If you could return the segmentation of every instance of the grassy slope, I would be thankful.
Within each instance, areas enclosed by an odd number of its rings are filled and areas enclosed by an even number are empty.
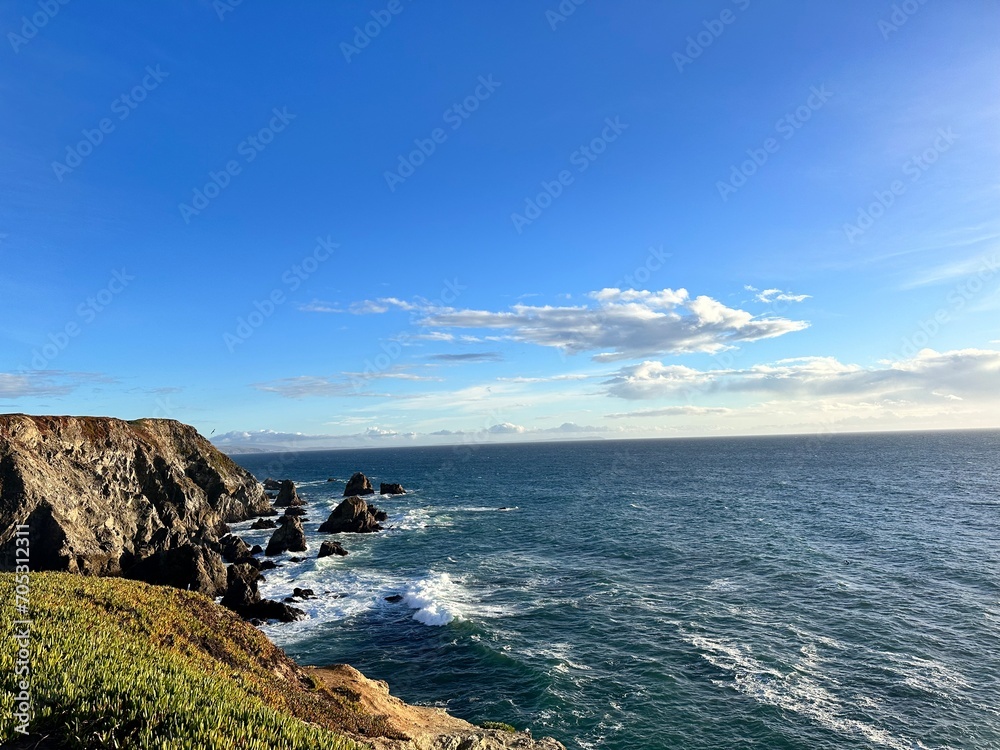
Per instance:
[[[242,748],[250,750],[325,748],[331,750],[352,750],[360,746],[335,731],[364,736],[392,735],[382,719],[366,714],[346,697],[320,690],[266,637],[202,595],[115,578],[93,578],[54,573],[34,573],[30,582],[31,618],[34,622],[32,649],[33,738],[47,738],[41,746],[65,748]],[[15,644],[11,637],[14,608],[14,574],[0,575],[0,746],[20,738],[11,725],[13,697],[17,692],[13,673]]]

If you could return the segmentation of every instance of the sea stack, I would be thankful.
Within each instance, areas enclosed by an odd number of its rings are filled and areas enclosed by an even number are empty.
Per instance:
[[[382,531],[382,526],[378,523],[387,519],[387,515],[382,511],[366,502],[363,498],[355,496],[347,498],[338,505],[318,530],[324,533],[368,533]]]
[[[368,477],[360,472],[353,474],[347,483],[343,495],[344,497],[365,495],[370,494],[374,494],[374,490]]]

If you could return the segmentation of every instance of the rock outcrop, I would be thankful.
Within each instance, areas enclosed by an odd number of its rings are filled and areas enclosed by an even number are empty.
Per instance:
[[[252,556],[251,547],[241,538],[232,534],[228,534],[219,541],[221,556],[228,562],[235,563],[245,558]]]
[[[208,547],[197,544],[187,543],[176,547],[159,550],[145,557],[121,572],[123,577],[159,585],[164,585],[200,592],[213,597],[223,593],[226,588],[227,570],[220,555]]]
[[[405,494],[405,490],[401,484],[395,483],[380,483],[380,494],[384,495],[388,494],[392,495]]]
[[[382,527],[378,521],[387,519],[385,513],[366,502],[363,498],[354,496],[343,500],[332,512],[326,521],[319,526],[319,531],[325,533],[368,533],[381,531]]]
[[[375,494],[370,481],[366,475],[359,471],[351,476],[346,485],[343,495],[345,497],[359,495]]]
[[[339,544],[331,541],[322,542],[317,558],[321,558],[334,555],[341,556],[347,556],[349,552]]]
[[[303,527],[299,518],[294,516],[284,516],[283,521],[272,535],[265,550],[265,556],[274,556],[287,551],[298,552],[306,550],[306,541]]]
[[[293,481],[289,480],[283,480],[278,495],[274,502],[274,507],[302,506],[306,503],[297,495],[296,487]]]
[[[0,415],[0,569],[12,570],[15,524],[29,526],[32,569],[103,575],[119,575],[216,594],[224,584],[217,540],[228,532],[227,523],[246,520],[270,509],[261,484],[192,428],[170,419],[143,419],[130,422],[112,418],[14,415]]]
[[[238,563],[228,567],[226,592],[221,601],[222,604],[248,620],[261,619],[259,620],[275,619],[285,622],[291,622],[304,615],[303,611],[280,602],[261,598],[258,588],[258,582],[264,578],[253,565],[246,563]]]
[[[378,750],[566,750],[562,744],[551,738],[534,739],[529,733],[482,728],[452,716],[439,708],[408,705],[390,694],[388,683],[370,679],[349,665],[342,664],[322,668],[310,667],[306,670],[325,688],[335,695],[347,695],[357,702],[357,708],[362,711],[384,717],[389,733],[397,734],[397,738],[367,736],[358,738]]]

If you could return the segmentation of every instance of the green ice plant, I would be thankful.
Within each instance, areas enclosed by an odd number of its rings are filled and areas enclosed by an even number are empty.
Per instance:
[[[351,750],[364,747],[333,730],[340,728],[362,735],[379,734],[385,727],[381,718],[370,716],[342,698],[317,690],[294,675],[275,675],[284,662],[265,637],[201,595],[119,579],[102,579],[50,573],[31,575],[31,699],[34,714],[29,727],[33,737],[46,736],[70,748],[134,748],[138,750],[179,750],[183,748],[307,749]],[[0,746],[19,738],[12,719],[18,680],[14,674],[16,643],[9,637],[15,620],[22,619],[7,602],[13,602],[14,574],[0,574],[0,717]]]

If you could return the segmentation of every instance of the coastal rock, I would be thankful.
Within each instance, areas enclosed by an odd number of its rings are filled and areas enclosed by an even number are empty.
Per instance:
[[[278,528],[271,537],[265,551],[265,555],[272,556],[288,551],[295,552],[306,551],[305,533],[300,520],[296,517],[284,517],[288,520]]]
[[[307,512],[306,508],[298,507],[288,507],[285,511],[284,516],[304,516]]]
[[[228,566],[227,575],[227,587],[221,603],[247,620],[278,620],[284,622],[291,622],[306,614],[301,610],[273,600],[262,599],[259,593],[258,584],[264,578],[255,567],[247,562]]]
[[[321,544],[317,558],[321,558],[334,555],[343,556],[348,555],[348,551],[339,544],[331,541],[325,541]]]
[[[405,490],[401,484],[395,483],[380,483],[380,494],[385,495],[394,495],[405,494]]]
[[[259,518],[251,525],[251,529],[259,530],[260,529],[267,529],[276,528],[277,524],[274,520],[263,518]]]
[[[305,616],[305,611],[281,602],[268,599],[264,599],[246,607],[238,613],[248,620],[277,620],[281,622],[292,622]]]
[[[347,483],[343,495],[345,497],[357,495],[375,494],[370,481],[361,471],[353,474]]]
[[[368,533],[381,531],[377,516],[381,511],[367,503],[363,498],[354,496],[343,500],[333,511],[328,518],[318,529],[321,533]]]
[[[251,556],[252,552],[250,547],[242,538],[228,533],[219,540],[220,551],[222,556],[227,562],[234,563],[245,557]]]
[[[280,490],[277,497],[274,501],[274,507],[300,506],[305,504],[303,500],[298,496],[294,482],[289,480],[282,481]]]
[[[271,478],[266,478],[263,483],[264,490],[276,491],[281,489],[282,481]]]
[[[250,555],[256,555],[260,554],[264,551],[262,546],[256,543],[250,550]]]
[[[129,422],[113,418],[10,415],[0,415],[0,569],[14,569],[15,525],[28,524],[32,569],[99,575],[121,575],[208,592],[219,587],[221,560],[206,552],[196,554],[192,548],[212,545],[228,531],[227,523],[250,519],[269,508],[262,485],[193,429],[174,420],[144,419]]]
[[[528,732],[511,732],[498,729],[484,729],[450,715],[440,708],[408,705],[390,694],[388,683],[370,679],[349,665],[342,664],[320,668],[307,668],[307,672],[333,694],[350,696],[359,711],[383,717],[385,728],[381,736],[366,735],[357,738],[377,750],[566,750],[562,744],[551,738],[534,739]]]
[[[231,564],[227,569],[227,581],[225,593],[221,601],[222,605],[238,612],[242,609],[261,600],[257,583],[264,578],[257,569],[248,563]]]
[[[159,585],[165,585],[199,592],[214,598],[226,589],[226,569],[221,556],[210,548],[189,543],[174,548],[161,550],[145,557],[133,565],[127,566],[120,572],[123,577]]]

